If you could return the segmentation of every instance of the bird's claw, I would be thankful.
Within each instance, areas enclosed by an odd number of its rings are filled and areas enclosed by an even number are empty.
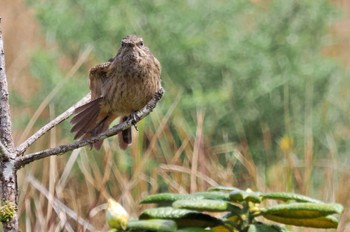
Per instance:
[[[139,121],[139,118],[135,112],[132,112],[130,115],[131,121],[132,119],[132,124],[137,131],[138,131],[138,129],[137,124],[136,126],[138,119]]]

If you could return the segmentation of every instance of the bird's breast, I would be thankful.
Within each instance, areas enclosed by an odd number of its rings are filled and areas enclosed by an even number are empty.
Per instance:
[[[146,105],[160,88],[160,69],[152,60],[134,58],[134,59],[123,60],[120,64],[119,68],[117,68],[114,74],[114,78],[111,79],[111,88],[106,97],[106,99],[110,106],[111,112],[118,112],[118,114],[126,115],[139,110]]]

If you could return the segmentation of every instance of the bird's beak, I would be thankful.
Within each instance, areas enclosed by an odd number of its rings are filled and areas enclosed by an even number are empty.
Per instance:
[[[135,44],[131,42],[126,44],[128,45],[127,46],[130,48],[134,48],[135,46]]]

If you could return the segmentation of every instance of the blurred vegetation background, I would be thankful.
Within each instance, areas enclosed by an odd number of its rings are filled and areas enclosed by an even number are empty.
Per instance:
[[[113,197],[135,216],[142,209],[138,204],[139,200],[148,194],[168,191],[181,193],[204,190],[211,185],[225,185],[264,191],[289,191],[301,193],[326,201],[342,203],[346,207],[339,232],[349,229],[349,193],[350,111],[349,46],[350,36],[349,23],[350,2],[338,0],[300,1],[296,0],[206,1],[195,0],[181,1],[114,1],[110,0],[92,1],[5,0],[0,8],[5,42],[7,73],[10,84],[13,125],[17,145],[50,120],[76,102],[88,92],[88,69],[114,56],[123,37],[128,34],[140,34],[162,65],[162,79],[166,93],[154,112],[139,125],[139,132],[128,151],[119,151],[115,137],[106,140],[100,153],[86,148],[58,157],[52,157],[29,165],[19,172],[21,228],[26,231],[84,230],[83,224],[89,223],[98,230],[106,229],[103,210],[107,197]],[[70,142],[73,137],[69,132],[69,121],[63,123],[37,142],[30,150],[38,150]],[[57,203],[62,202],[76,213],[74,218],[65,207]],[[78,221],[77,216],[87,221]],[[292,231],[306,231],[296,228]]]

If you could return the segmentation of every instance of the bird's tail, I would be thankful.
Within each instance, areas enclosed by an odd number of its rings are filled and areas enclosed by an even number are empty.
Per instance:
[[[132,143],[132,131],[131,127],[129,128],[124,130],[118,134],[119,147],[124,150]],[[120,122],[124,122],[127,118],[127,116],[123,117],[121,117]]]
[[[73,126],[71,130],[72,133],[75,133],[74,139],[78,139],[80,138],[87,139],[98,135],[107,130],[112,121],[118,116],[111,114],[102,115],[100,111],[100,105],[103,98],[97,98],[77,108],[74,112],[74,116],[71,121]],[[132,132],[131,128],[127,128],[129,129],[124,130],[118,134],[119,145],[121,149],[125,150],[132,141]],[[98,150],[100,149],[103,142],[103,139],[94,143],[93,146]],[[127,117],[121,117],[120,122],[126,121]]]
[[[80,138],[87,139],[97,135],[103,132],[108,129],[110,123],[115,119],[115,115],[100,115],[100,105],[103,98],[98,98],[91,101],[77,108],[74,112],[74,116],[71,121],[73,125],[71,132],[76,134],[75,135],[74,139],[78,139]],[[94,143],[93,146],[98,150],[101,146],[103,141],[102,140]]]

